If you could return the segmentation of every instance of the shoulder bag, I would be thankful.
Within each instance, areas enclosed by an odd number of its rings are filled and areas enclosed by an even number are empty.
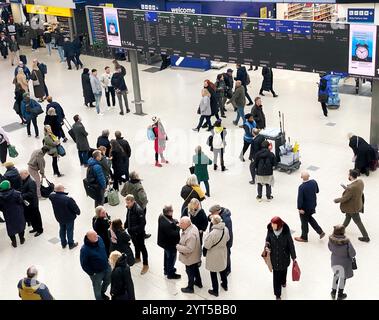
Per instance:
[[[352,259],[351,257],[352,266],[352,270],[357,270],[357,266],[356,259],[354,256]],[[347,244],[347,253],[348,257],[350,257],[349,252],[349,244]]]
[[[225,231],[225,227],[222,232],[221,238],[220,238],[218,242],[213,245],[210,249],[211,249],[219,244],[222,240],[224,236]],[[208,249],[207,250],[204,246],[203,248],[203,256],[206,257]]]

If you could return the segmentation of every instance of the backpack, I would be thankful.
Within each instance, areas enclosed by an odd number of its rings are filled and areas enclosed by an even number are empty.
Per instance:
[[[249,85],[251,81],[250,78],[249,74],[247,72],[246,75],[246,85]]]
[[[47,68],[46,64],[42,63],[40,63],[38,67],[39,67],[39,68],[43,75],[47,74]]]
[[[154,132],[152,128],[150,127],[148,127],[147,130],[147,134],[148,140],[152,140],[151,141],[155,140],[156,137]]]
[[[266,157],[263,161],[261,161],[262,164],[260,169],[262,169],[259,171],[265,172],[263,173],[270,172],[272,169],[272,165],[270,157]]]
[[[95,200],[97,196],[98,192],[98,187],[96,183],[96,177],[93,171],[93,170],[92,166],[89,166],[87,170],[86,178],[83,179],[83,183],[86,193],[86,195]]]

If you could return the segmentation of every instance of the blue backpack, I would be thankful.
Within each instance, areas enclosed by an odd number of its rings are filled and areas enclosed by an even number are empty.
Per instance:
[[[147,134],[148,140],[155,140],[156,137],[154,131],[153,132],[153,128],[150,127],[148,128],[147,129]]]

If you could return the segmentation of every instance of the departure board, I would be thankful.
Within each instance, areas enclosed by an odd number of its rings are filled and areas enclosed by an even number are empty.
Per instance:
[[[95,43],[106,43],[106,34],[104,16],[102,7],[87,7],[87,17],[88,27],[90,34],[90,41],[92,45]]]
[[[270,66],[274,68],[313,72],[332,72],[347,73],[349,65],[349,24],[334,24],[322,22],[265,19],[241,17],[231,17],[206,15],[123,9],[117,9],[121,44],[123,48],[135,49],[146,52],[214,60],[233,63],[238,62],[262,66]],[[93,40],[98,39],[107,39],[107,31],[101,30],[105,28],[101,12],[102,8],[88,6],[87,11],[88,20]]]

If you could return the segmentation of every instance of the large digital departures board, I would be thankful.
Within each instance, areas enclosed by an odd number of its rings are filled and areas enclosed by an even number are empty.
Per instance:
[[[374,77],[378,76],[377,68],[366,68],[365,75],[358,72],[363,69],[355,64],[355,69],[349,67],[351,63],[350,25],[318,22],[232,17],[164,12],[95,7],[87,6],[87,16],[92,42],[99,41],[112,46],[119,42],[120,47],[161,54],[175,55],[229,62],[238,62],[283,69],[313,72],[332,72],[349,73]],[[372,43],[377,41],[376,26],[372,26],[376,31],[372,34],[364,29],[365,35],[359,37],[369,44],[370,36],[374,37]],[[367,64],[369,59],[360,54],[361,61],[353,61],[362,65]],[[375,56],[368,62],[376,66],[377,55],[375,50]],[[358,43],[359,48],[363,53],[365,43]],[[118,16],[118,23],[114,22],[114,16]],[[112,21],[117,27],[112,26],[108,21]]]

